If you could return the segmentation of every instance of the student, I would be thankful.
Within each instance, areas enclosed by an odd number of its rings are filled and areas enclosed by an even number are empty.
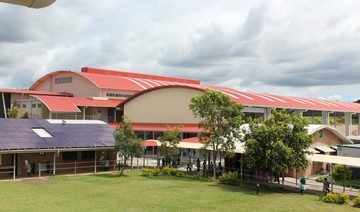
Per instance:
[[[329,186],[329,182],[327,178],[327,176],[324,180],[323,187],[323,192],[326,194],[330,192]]]
[[[25,160],[25,167],[27,175],[28,176],[32,175],[31,174],[31,166],[29,162],[27,161],[29,160]]]
[[[303,176],[300,181],[301,194],[305,194],[304,193],[306,189],[306,180],[304,176]]]

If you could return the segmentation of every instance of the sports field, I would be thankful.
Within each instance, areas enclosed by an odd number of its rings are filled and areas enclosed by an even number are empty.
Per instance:
[[[117,172],[104,174],[73,176],[60,176],[38,179],[28,179],[20,181],[0,182],[0,197],[1,211],[345,211],[360,211],[347,205],[341,205],[329,204],[319,201],[316,195],[280,192],[261,189],[260,195],[256,195],[256,190],[253,185],[244,184],[237,187],[218,184],[213,182],[201,181],[185,177],[162,176],[156,177],[142,177],[139,171],[125,172],[125,176],[119,177]]]

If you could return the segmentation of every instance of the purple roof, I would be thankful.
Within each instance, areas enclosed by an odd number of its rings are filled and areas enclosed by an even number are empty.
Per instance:
[[[12,150],[47,149],[78,148],[86,148],[91,147],[95,148],[108,147],[114,147],[115,141],[113,134],[114,129],[110,126],[106,124],[96,123],[72,123],[70,122],[65,124],[53,123],[43,119],[0,119],[0,151]],[[41,137],[31,129],[40,128],[48,132],[53,137]]]

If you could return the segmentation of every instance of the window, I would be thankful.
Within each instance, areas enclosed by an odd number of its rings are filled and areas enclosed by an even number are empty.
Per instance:
[[[36,106],[36,104],[32,104],[32,108],[35,108]]]
[[[77,152],[63,152],[62,155],[62,160],[77,160]]]
[[[154,132],[154,139],[157,140],[158,140],[158,138],[163,136],[164,133],[162,132]]]
[[[39,104],[37,106],[38,108],[42,108],[40,107],[43,105]]]
[[[22,104],[22,108],[26,108],[26,104]]]
[[[53,137],[50,133],[43,128],[32,128],[33,131],[38,135],[43,138],[49,138]]]
[[[72,77],[71,76],[69,77],[63,77],[55,78],[55,84],[59,84],[72,83]]]
[[[81,159],[84,160],[95,160],[95,151],[85,151],[81,152]]]
[[[132,96],[129,94],[114,93],[106,93],[107,98],[108,97],[112,97],[125,98]]]

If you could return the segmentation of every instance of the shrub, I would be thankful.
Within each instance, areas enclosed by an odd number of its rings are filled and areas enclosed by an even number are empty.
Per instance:
[[[337,164],[336,166],[335,164],[334,172],[332,177],[336,180],[343,180],[344,178],[348,180],[349,179],[351,179],[352,173],[352,172],[347,166],[339,164]]]
[[[186,175],[182,172],[174,168],[172,168],[168,166],[164,167],[161,171],[162,175],[180,176],[183,176]]]
[[[324,202],[329,203],[335,203],[336,201],[337,194],[333,193],[328,193],[323,199]]]
[[[328,193],[323,199],[324,202],[331,203],[342,204],[346,204],[350,201],[349,196],[348,194],[342,194]]]
[[[347,194],[338,194],[337,196],[336,203],[339,204],[348,204],[350,200],[349,195]]]
[[[143,168],[142,171],[142,175],[148,177],[155,176],[159,176],[161,172],[159,168],[155,167],[156,168]]]
[[[223,184],[227,184],[234,185],[238,184],[239,180],[238,177],[238,173],[236,172],[227,172],[229,173],[224,173],[223,175],[219,177],[219,183]]]
[[[359,208],[360,208],[360,194],[359,196],[353,199],[353,206]]]

